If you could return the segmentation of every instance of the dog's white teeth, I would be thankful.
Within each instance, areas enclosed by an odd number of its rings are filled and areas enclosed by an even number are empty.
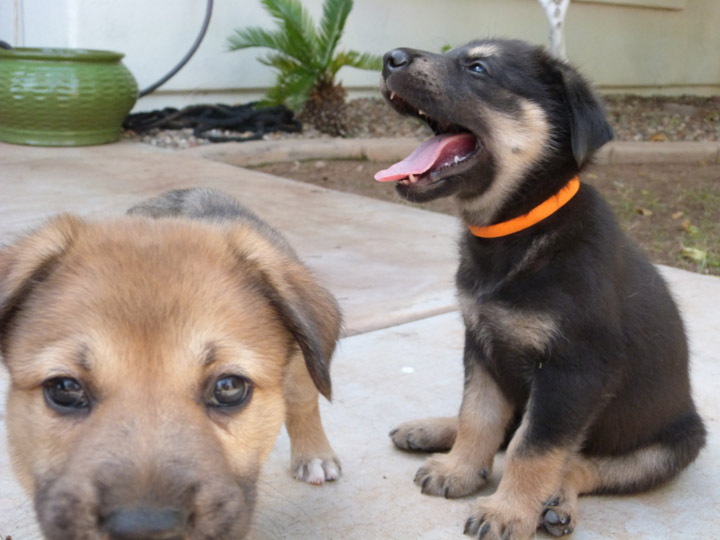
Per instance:
[[[398,180],[398,184],[405,186],[410,185],[416,183],[419,179],[418,177],[413,174],[411,174],[406,178],[405,178]]]
[[[426,113],[423,111],[419,109],[418,111],[418,115],[422,116],[426,116]]]
[[[393,100],[394,100],[396,94],[393,92],[391,92],[390,95],[389,99],[392,101]]]
[[[454,164],[458,164],[461,160],[462,161],[460,157],[457,155],[455,155],[453,160],[454,162]]]

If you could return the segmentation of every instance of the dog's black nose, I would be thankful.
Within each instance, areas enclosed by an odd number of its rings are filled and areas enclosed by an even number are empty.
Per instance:
[[[105,528],[111,540],[182,540],[185,536],[186,531],[187,517],[184,512],[176,509],[122,509],[112,512],[105,522]]]
[[[384,68],[388,71],[394,71],[402,68],[406,66],[410,63],[411,59],[410,55],[407,50],[400,48],[388,52],[384,56]]]

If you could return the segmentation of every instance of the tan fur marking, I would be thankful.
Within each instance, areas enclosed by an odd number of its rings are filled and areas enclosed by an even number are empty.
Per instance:
[[[474,47],[467,52],[467,58],[485,58],[499,54],[500,50],[498,46],[490,44],[486,44]]]
[[[491,131],[485,142],[498,165],[497,174],[492,184],[484,194],[473,199],[467,200],[458,199],[461,213],[466,222],[476,226],[483,226],[492,223],[497,213],[510,195],[514,193],[530,167],[541,160],[550,139],[550,130],[547,118],[541,107],[528,100],[520,100],[521,112],[518,118],[496,111],[486,110]]]
[[[564,484],[575,491],[579,495],[588,494],[603,490],[632,491],[632,485],[641,484],[651,478],[662,478],[673,457],[672,452],[658,445],[654,445],[649,447],[638,450],[627,455],[615,457],[587,457],[579,455],[573,459],[568,469],[568,474]]]
[[[287,370],[284,385],[284,390],[287,407],[285,424],[291,441],[291,468],[296,478],[318,484],[326,480],[335,480],[339,475],[341,467],[339,460],[333,451],[323,429],[318,402],[319,393],[309,375],[302,356],[298,351],[293,357]],[[310,468],[311,460],[320,460],[321,476],[312,478]]]
[[[591,457],[575,454],[571,457],[566,467],[566,471],[560,487],[552,496],[553,502],[548,508],[554,513],[554,521],[548,523],[542,511],[540,517],[540,523],[557,534],[573,530],[577,518],[578,496],[600,492],[610,493],[614,492],[625,493],[637,491],[639,486],[644,488],[650,480],[665,478],[673,456],[671,452],[657,445],[646,448],[641,449],[627,455],[616,457]],[[564,521],[558,523],[559,518]]]
[[[409,450],[434,451],[450,451],[456,439],[458,427],[458,416],[452,417],[433,417],[401,423],[393,432],[391,436],[396,446],[402,449]]]
[[[465,496],[479,489],[485,482],[491,471],[494,457],[504,438],[506,429],[512,414],[512,407],[492,378],[485,372],[478,369],[471,375],[473,379],[466,381],[463,399],[458,419],[458,428],[455,443],[448,454],[434,456],[417,472],[416,483],[422,485],[424,493],[454,497]]]
[[[572,454],[571,450],[560,447],[555,447],[547,451],[540,453],[521,450],[528,424],[524,420],[513,437],[507,451],[506,465],[499,487],[492,496],[479,498],[470,519],[487,523],[492,531],[489,538],[499,538],[506,533],[508,538],[523,540],[528,539],[534,534],[544,502],[555,493],[560,485],[568,461]]]
[[[559,334],[559,329],[556,321],[551,315],[538,312],[523,311],[509,307],[497,302],[479,303],[474,298],[468,298],[461,294],[459,298],[463,314],[467,325],[483,339],[483,344],[488,352],[492,350],[492,344],[495,339],[512,344],[520,350],[529,348],[539,352],[544,351]]]

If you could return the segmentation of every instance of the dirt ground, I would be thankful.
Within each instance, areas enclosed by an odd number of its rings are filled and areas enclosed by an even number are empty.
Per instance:
[[[677,165],[669,164],[596,166],[585,173],[581,180],[597,187],[612,205],[622,226],[634,241],[640,245],[654,262],[707,274],[720,275],[720,166],[700,163],[696,165]],[[261,171],[338,190],[409,205],[397,195],[390,184],[374,182],[373,177],[375,172],[388,167],[391,163],[348,160],[326,161],[313,160],[304,162],[274,163],[257,168]],[[455,209],[451,198],[416,206],[427,210],[453,214]]]

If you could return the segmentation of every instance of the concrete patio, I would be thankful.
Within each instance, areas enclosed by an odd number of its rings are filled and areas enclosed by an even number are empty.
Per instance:
[[[288,470],[289,442],[283,431],[263,472],[252,539],[459,539],[472,499],[450,500],[422,496],[411,480],[424,457],[395,451],[386,433],[397,423],[417,417],[455,414],[459,405],[462,382],[461,359],[463,332],[453,290],[458,223],[451,217],[302,184],[230,165],[271,158],[329,157],[316,154],[334,143],[303,143],[295,147],[226,145],[174,152],[128,142],[103,146],[67,149],[26,147],[0,144],[0,244],[64,210],[94,217],[122,214],[128,206],[165,190],[193,186],[213,187],[229,192],[282,231],[338,299],[345,313],[346,330],[333,363],[334,402],[322,404],[327,433],[344,464],[341,480],[318,488],[293,481]],[[630,497],[588,497],[581,500],[579,522],[573,537],[578,540],[613,539],[720,539],[720,392],[720,279],[662,267],[682,310],[690,336],[695,399],[709,430],[708,445],[696,462],[673,483],[651,493]],[[7,372],[0,367],[0,539],[29,540],[40,538],[32,507],[12,477],[8,460],[4,426],[4,397],[8,381]],[[346,141],[340,146],[362,148],[361,156],[380,150],[388,144]],[[503,461],[499,459],[486,493],[493,491],[501,474]],[[708,149],[707,161],[720,161],[720,148]],[[624,155],[613,146],[605,156]]]

